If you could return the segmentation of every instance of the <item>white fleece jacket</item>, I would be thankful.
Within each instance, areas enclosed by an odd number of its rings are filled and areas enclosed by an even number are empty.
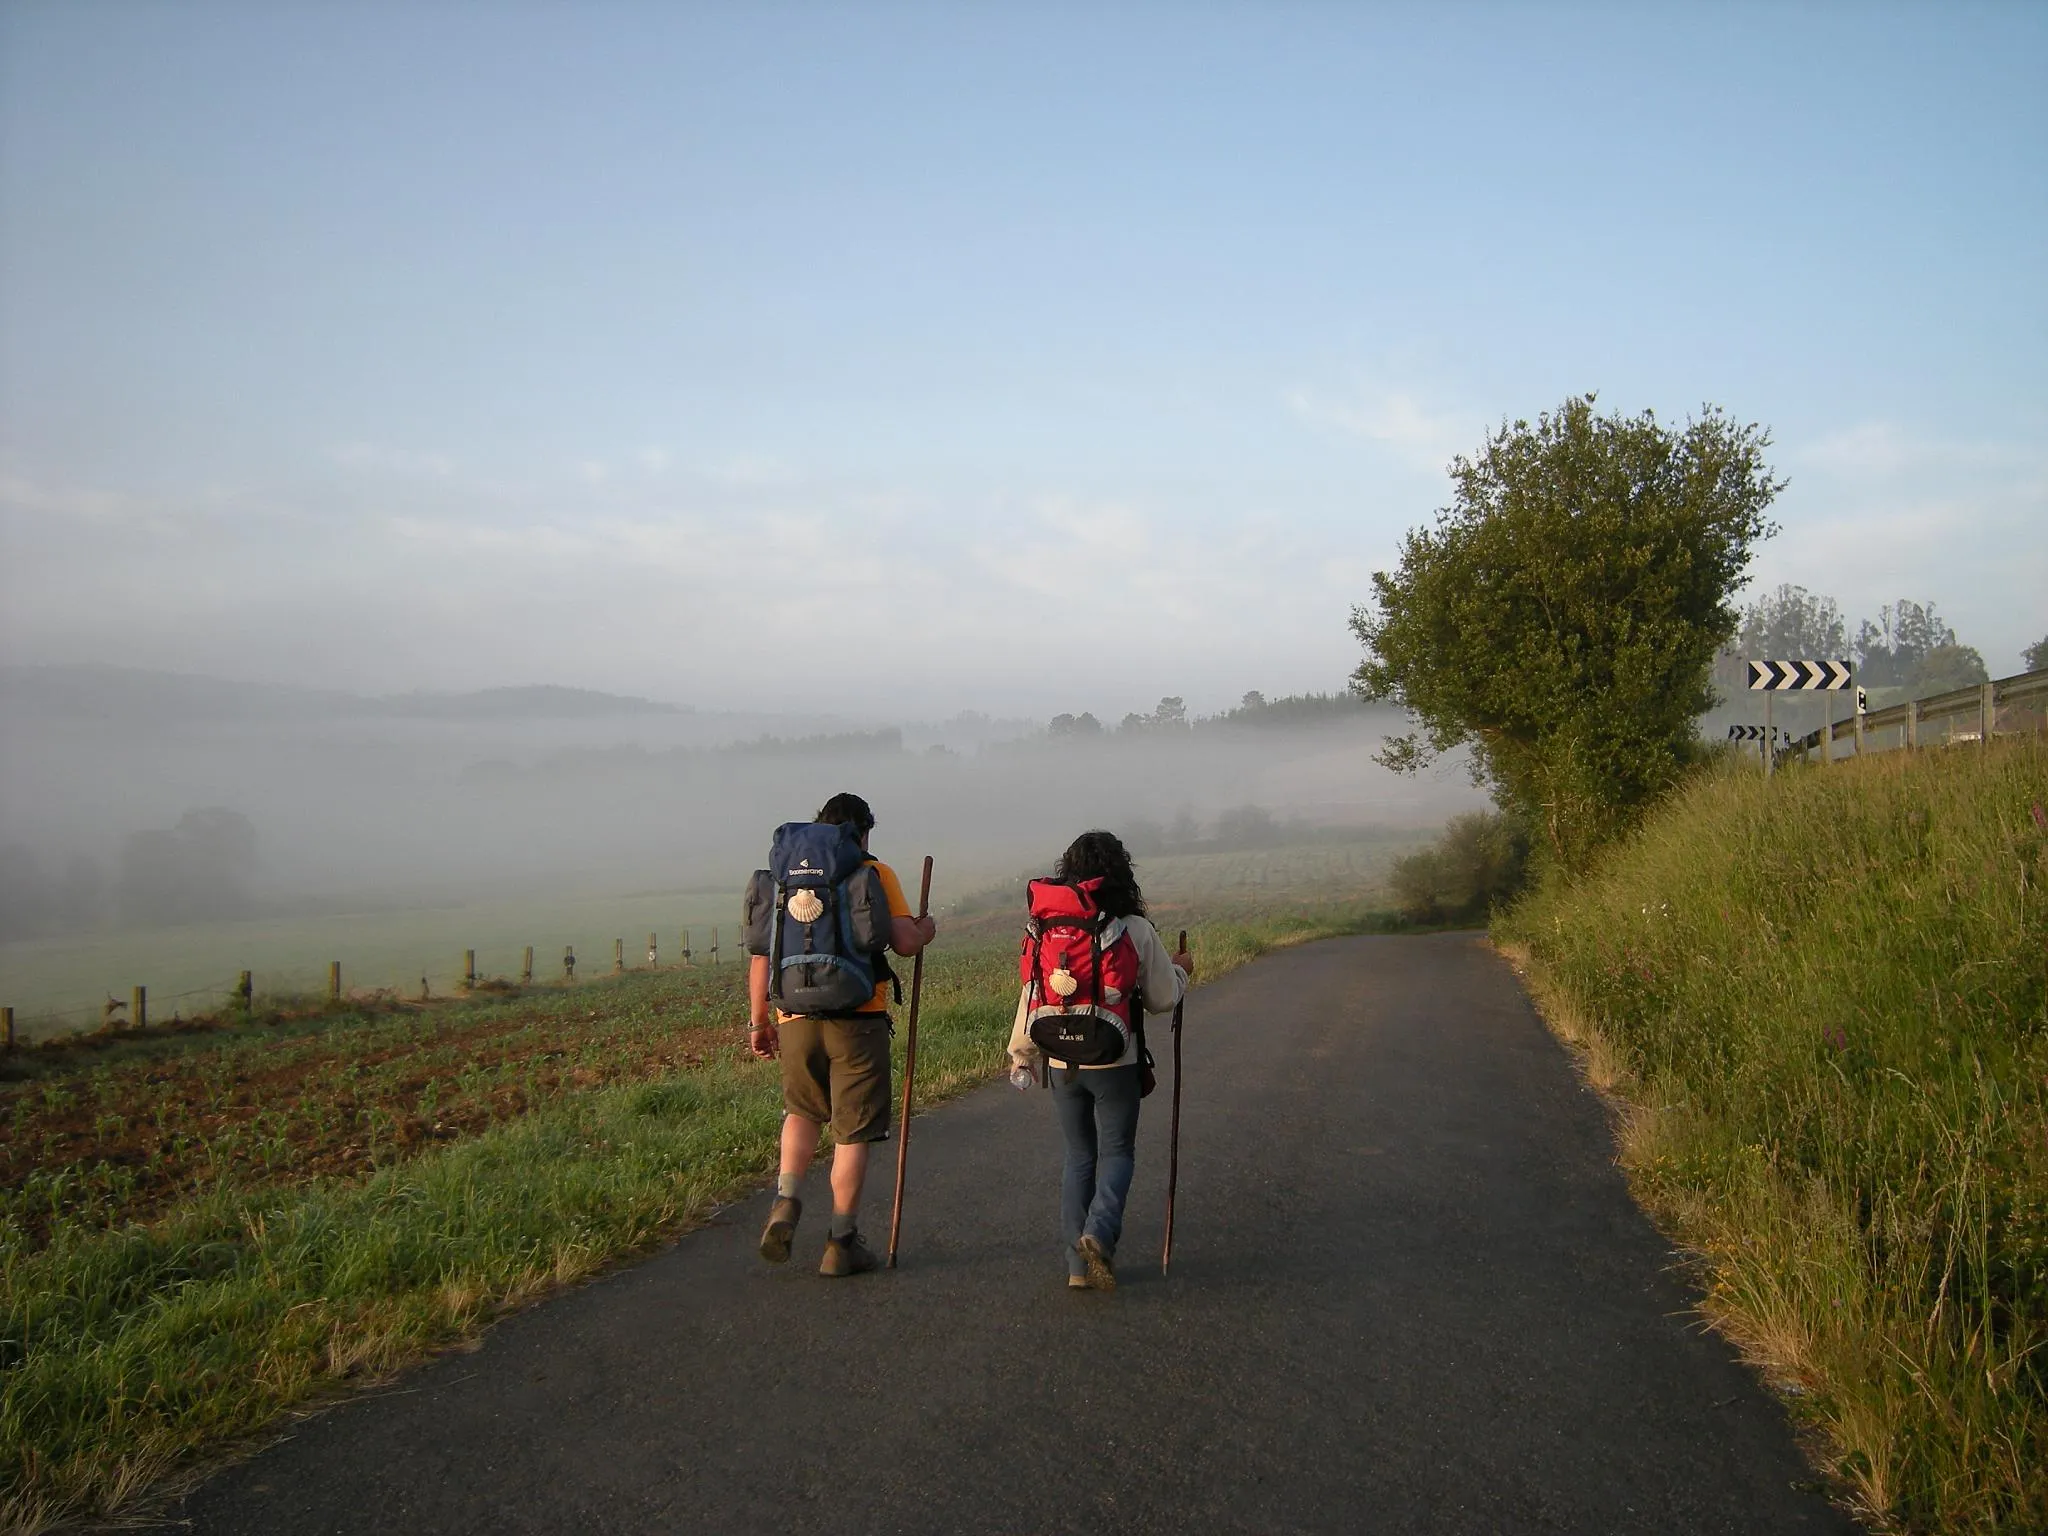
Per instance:
[[[1140,997],[1147,1014],[1168,1014],[1186,993],[1187,976],[1177,967],[1152,924],[1143,916],[1130,916],[1123,921],[1137,951],[1140,968]],[[1028,986],[1021,989],[1008,1050],[1013,1064],[1039,1070],[1043,1055],[1026,1030]],[[1089,1070],[1130,1065],[1138,1060],[1135,1036],[1123,1055],[1117,1061],[1079,1069]]]

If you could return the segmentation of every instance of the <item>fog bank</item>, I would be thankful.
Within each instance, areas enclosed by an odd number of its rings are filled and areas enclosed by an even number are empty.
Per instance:
[[[0,852],[7,867],[6,936],[505,894],[737,889],[779,821],[804,817],[842,788],[867,796],[880,818],[876,849],[904,865],[926,851],[945,859],[954,892],[1043,862],[1084,826],[1111,825],[1147,849],[1204,838],[1275,839],[1320,827],[1428,827],[1481,800],[1454,765],[1411,779],[1386,773],[1370,757],[1401,718],[1341,700],[1196,722],[1130,717],[1123,730],[1049,733],[1042,723],[967,714],[939,723],[724,714],[561,689],[378,699],[102,669],[13,669],[0,676]]]

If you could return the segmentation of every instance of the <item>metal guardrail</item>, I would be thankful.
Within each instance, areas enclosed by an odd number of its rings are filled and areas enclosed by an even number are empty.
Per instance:
[[[1905,702],[1822,726],[1779,749],[1778,760],[1805,759],[1817,751],[1823,764],[1843,754],[1839,749],[1849,744],[1854,755],[1928,745],[1987,741],[1997,735],[2030,734],[2048,729],[2048,668]]]

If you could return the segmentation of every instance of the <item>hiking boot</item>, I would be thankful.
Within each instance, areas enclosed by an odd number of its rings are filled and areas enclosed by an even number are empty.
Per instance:
[[[1089,1288],[1106,1291],[1116,1289],[1116,1282],[1113,1261],[1109,1253],[1095,1237],[1085,1234],[1077,1241],[1076,1248],[1086,1267],[1084,1282]]]
[[[768,1221],[761,1235],[759,1250],[761,1257],[768,1262],[780,1264],[787,1261],[790,1255],[795,1230],[802,1211],[802,1200],[792,1197],[778,1197],[773,1204]]]
[[[1080,1274],[1070,1274],[1067,1279],[1067,1286],[1071,1289],[1087,1289],[1091,1287],[1086,1275]]]
[[[878,1268],[882,1261],[856,1231],[836,1239],[828,1238],[819,1272],[825,1277],[841,1277],[868,1272]]]

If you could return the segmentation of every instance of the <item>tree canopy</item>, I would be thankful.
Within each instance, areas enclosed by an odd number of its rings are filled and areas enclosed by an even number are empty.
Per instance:
[[[1694,720],[1711,706],[1714,655],[1735,633],[1739,616],[1731,605],[1757,542],[1774,531],[1764,514],[1783,485],[1764,463],[1769,434],[1709,406],[1679,429],[1666,428],[1652,414],[1598,415],[1588,394],[1492,433],[1476,456],[1452,461],[1453,503],[1404,539],[1398,570],[1373,574],[1374,605],[1353,610],[1352,627],[1368,656],[1352,676],[1360,695],[1403,705],[1420,721],[1419,732],[1391,740],[1380,761],[1408,771],[1461,744],[1473,749],[1476,771],[1503,806],[1526,817],[1551,858],[1575,870],[1602,841],[1624,830],[1699,750]]]
[[[1847,659],[1849,652],[1846,625],[1838,603],[1833,597],[1817,595],[1800,586],[1784,584],[1746,605],[1737,642],[1744,659],[1826,660]]]
[[[1854,642],[1858,679],[1874,687],[1900,688],[1919,694],[1938,692],[1988,680],[1989,674],[1977,649],[1962,644],[1954,628],[1939,616],[1932,601],[1924,604],[1904,599],[1880,609],[1878,622],[1863,621]]]

